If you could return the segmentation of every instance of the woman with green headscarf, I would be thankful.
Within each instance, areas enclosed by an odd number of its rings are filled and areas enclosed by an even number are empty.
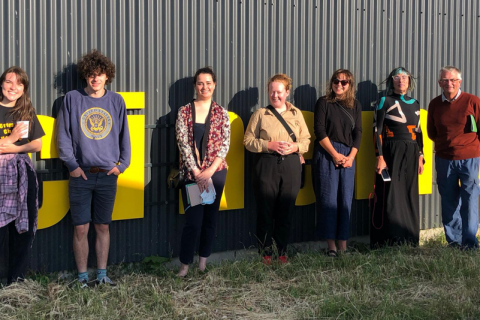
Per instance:
[[[377,160],[375,186],[375,198],[371,221],[370,243],[372,248],[388,245],[402,244],[419,245],[419,206],[418,175],[423,173],[423,142],[420,124],[420,106],[417,100],[407,96],[407,92],[413,90],[415,86],[415,79],[404,67],[394,69],[384,81],[386,85],[386,96],[382,97],[376,107],[374,123],[374,134]],[[385,181],[382,177],[382,171],[388,171],[391,181]]]

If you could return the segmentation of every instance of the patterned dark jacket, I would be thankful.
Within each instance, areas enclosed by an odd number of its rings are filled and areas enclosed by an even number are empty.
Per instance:
[[[191,103],[181,107],[178,112],[176,123],[176,136],[177,142],[180,152],[180,168],[183,172],[185,177],[190,180],[194,180],[193,170],[197,168],[202,171],[210,166],[217,157],[222,159],[222,162],[216,171],[220,171],[228,166],[225,159],[229,149],[231,132],[230,127],[230,122],[228,112],[221,106],[213,101],[210,116],[210,128],[208,135],[207,149],[203,159],[199,159],[199,153],[194,142],[193,135],[193,128],[192,105]]]

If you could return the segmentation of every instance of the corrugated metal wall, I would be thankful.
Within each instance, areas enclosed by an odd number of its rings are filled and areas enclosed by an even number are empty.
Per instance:
[[[210,64],[216,70],[218,78],[215,100],[240,116],[246,125],[252,110],[268,104],[266,85],[268,77],[278,72],[285,72],[293,78],[294,88],[289,100],[302,109],[312,111],[316,100],[322,95],[329,76],[336,68],[348,68],[355,74],[358,85],[358,97],[367,111],[383,88],[377,86],[395,66],[404,66],[418,77],[417,89],[411,94],[426,108],[430,100],[441,92],[436,83],[438,70],[442,65],[453,64],[464,70],[463,90],[477,94],[480,88],[479,69],[479,4],[477,0],[426,0],[420,1],[362,0],[175,0],[165,1],[112,0],[108,1],[82,0],[31,1],[5,0],[0,6],[2,28],[0,70],[15,64],[23,67],[31,77],[31,95],[38,114],[55,115],[55,103],[64,93],[81,85],[76,76],[74,64],[80,56],[93,48],[99,49],[116,63],[117,75],[110,89],[116,91],[144,91],[146,95],[146,153],[145,219],[113,222],[110,262],[137,261],[148,255],[176,256],[184,217],[177,215],[178,200],[175,193],[163,187],[169,166],[175,160],[173,122],[176,110],[194,96],[190,78],[197,68]],[[31,258],[31,268],[48,271],[74,268],[72,248],[72,228],[68,217],[53,227],[38,232]],[[220,212],[214,251],[220,251],[254,246],[255,206],[251,188],[246,187],[245,209]],[[298,242],[314,239],[314,205],[296,208],[292,240]],[[421,196],[422,228],[439,227],[439,198],[435,185],[433,195]],[[368,234],[369,216],[366,201],[354,201],[352,216],[352,236]],[[44,181],[66,178],[67,174],[58,160],[36,162],[39,175]],[[250,185],[250,157],[246,154],[246,186]]]

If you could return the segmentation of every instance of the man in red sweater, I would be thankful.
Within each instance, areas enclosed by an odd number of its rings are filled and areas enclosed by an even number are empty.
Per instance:
[[[441,69],[438,83],[443,91],[442,95],[435,98],[430,102],[428,110],[427,132],[429,137],[435,144],[435,159],[438,189],[441,196],[442,218],[447,241],[451,245],[472,249],[478,247],[478,241],[476,237],[479,222],[478,213],[478,197],[480,193],[479,180],[479,167],[480,145],[477,128],[480,123],[480,99],[473,95],[460,91],[462,80],[461,70],[452,66],[446,66]]]

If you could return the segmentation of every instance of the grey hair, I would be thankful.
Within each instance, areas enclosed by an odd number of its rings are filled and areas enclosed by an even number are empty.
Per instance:
[[[441,80],[441,76],[442,72],[456,72],[458,76],[459,79],[462,80],[462,73],[460,69],[454,66],[449,66],[451,65],[442,67],[439,73],[439,77],[438,80]]]

